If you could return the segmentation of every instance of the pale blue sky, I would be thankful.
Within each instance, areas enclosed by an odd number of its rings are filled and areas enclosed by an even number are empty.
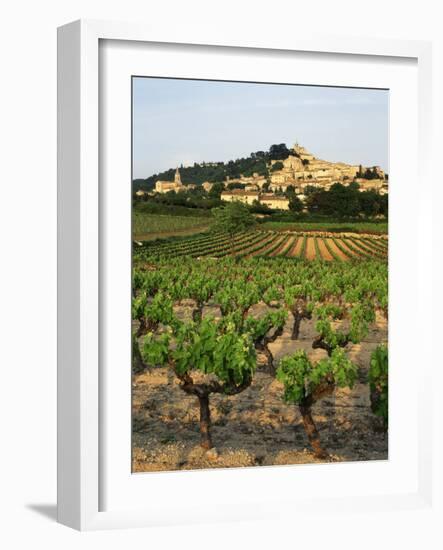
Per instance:
[[[289,148],[296,141],[319,158],[369,166],[378,165],[388,172],[388,124],[389,92],[385,90],[334,88],[310,86],[282,85],[165,79],[137,77],[133,81],[133,178],[144,178],[181,164],[186,165],[204,161],[226,161],[246,156],[258,150],[267,150],[273,143],[286,143]]]

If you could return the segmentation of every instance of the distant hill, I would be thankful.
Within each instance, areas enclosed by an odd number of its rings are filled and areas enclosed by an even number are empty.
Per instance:
[[[269,175],[268,164],[270,160],[283,160],[291,155],[298,156],[293,149],[288,149],[285,144],[275,144],[270,147],[269,151],[259,151],[251,153],[248,157],[231,160],[227,162],[218,162],[194,163],[194,165],[186,167],[180,166],[180,172],[182,183],[187,184],[193,183],[199,185],[206,181],[213,183],[225,181],[227,176],[231,178],[238,178],[242,175],[246,177],[252,176],[254,172],[266,177]],[[170,181],[174,181],[176,166],[158,174],[154,174],[145,179],[133,179],[134,190],[142,189],[148,191],[153,189],[157,180]]]

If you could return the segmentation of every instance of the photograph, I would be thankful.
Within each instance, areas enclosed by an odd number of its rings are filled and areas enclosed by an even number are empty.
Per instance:
[[[132,473],[389,460],[388,413],[389,90],[296,84],[167,78],[148,76],[132,76],[132,237]]]

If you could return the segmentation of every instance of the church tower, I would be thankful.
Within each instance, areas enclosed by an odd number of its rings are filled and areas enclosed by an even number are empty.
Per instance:
[[[175,173],[175,177],[174,181],[177,186],[182,186],[181,178],[178,167],[177,168]]]

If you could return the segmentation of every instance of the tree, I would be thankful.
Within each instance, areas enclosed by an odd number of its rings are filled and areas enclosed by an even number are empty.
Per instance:
[[[269,157],[273,160],[283,160],[289,157],[290,152],[289,150],[284,143],[280,143],[282,144],[277,144],[271,145],[269,152]]]
[[[318,190],[318,188],[316,186],[312,185],[306,185],[303,191],[303,193],[307,196],[317,192]]]
[[[209,197],[217,199],[220,199],[220,196],[224,189],[224,184],[221,182],[218,182],[214,183],[208,194]]]
[[[271,170],[272,172],[280,170],[282,170],[284,166],[282,162],[281,161],[277,161],[272,165]]]
[[[381,209],[381,203],[380,196],[377,192],[372,190],[364,191],[359,193],[360,210],[366,217],[375,216],[379,214]]]
[[[238,189],[244,189],[245,184],[238,182],[231,182],[227,184],[227,189],[231,190]]]
[[[294,193],[290,193],[292,194],[288,194],[289,200],[289,208],[291,211],[299,213],[303,210],[303,204],[299,197]]]
[[[273,213],[273,210],[270,208],[265,204],[260,203],[258,200],[254,200],[250,208],[251,213],[260,214],[265,214],[269,215]]]
[[[309,195],[307,199],[307,207],[310,212],[316,212],[322,214],[340,217],[353,217],[358,215],[360,211],[359,191],[351,186],[345,186],[340,183],[334,183],[328,191],[321,189]]]
[[[234,248],[234,239],[237,234],[253,226],[257,223],[256,220],[246,205],[238,201],[234,201],[223,207],[215,208],[211,211],[214,217],[214,222],[212,226],[213,231],[225,233],[229,236],[231,244],[231,251],[233,254]]]
[[[352,190],[357,191],[360,189],[360,184],[357,182],[356,181],[352,181],[347,187],[348,190]]]

